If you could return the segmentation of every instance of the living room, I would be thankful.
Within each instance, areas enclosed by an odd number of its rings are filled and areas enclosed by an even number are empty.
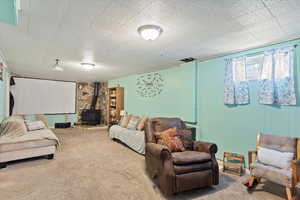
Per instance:
[[[184,1],[176,0],[164,1],[130,0],[126,1],[92,0],[88,1],[50,0],[4,0],[0,5],[0,178],[0,194],[3,199],[221,199],[259,199],[290,200],[300,198],[300,150],[299,123],[300,29],[298,25],[300,17],[300,2],[296,0],[276,0]]]

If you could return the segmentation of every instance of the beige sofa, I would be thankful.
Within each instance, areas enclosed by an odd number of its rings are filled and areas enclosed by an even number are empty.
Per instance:
[[[109,130],[109,135],[112,139],[116,139],[120,141],[125,144],[132,149],[137,152],[144,155],[145,153],[145,142],[144,138],[145,134],[144,131],[133,130],[126,128],[124,128],[118,125],[113,125]]]
[[[10,118],[6,121],[17,121],[20,128],[11,128],[8,134],[1,134],[0,139],[0,168],[3,168],[7,166],[7,162],[12,161],[42,156],[46,156],[49,159],[53,159],[56,149],[59,143],[58,139],[55,135],[51,130],[47,128],[39,130],[31,131],[27,131],[24,121],[21,117],[15,116]],[[18,134],[15,133],[18,132]]]

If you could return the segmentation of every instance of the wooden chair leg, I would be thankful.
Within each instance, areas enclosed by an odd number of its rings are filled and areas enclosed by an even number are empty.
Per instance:
[[[287,197],[288,200],[293,200],[294,194],[294,192],[292,188],[286,187],[286,191]]]
[[[248,186],[251,187],[253,186],[255,179],[254,175],[253,177],[252,175],[249,180],[249,182]]]

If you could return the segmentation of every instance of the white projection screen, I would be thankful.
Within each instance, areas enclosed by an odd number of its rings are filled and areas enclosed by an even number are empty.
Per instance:
[[[38,79],[28,78],[15,78],[15,88],[13,93],[14,97],[14,106],[13,113],[16,114],[28,115],[31,114],[57,114],[76,113],[76,82],[59,81]]]

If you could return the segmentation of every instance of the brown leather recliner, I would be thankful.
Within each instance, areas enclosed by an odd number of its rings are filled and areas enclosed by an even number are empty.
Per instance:
[[[191,150],[187,150],[183,152],[171,152],[169,148],[163,145],[157,144],[154,132],[160,132],[176,126],[177,130],[186,129],[185,123],[178,118],[154,118],[146,121],[145,134],[145,141],[146,143],[145,150],[146,170],[150,177],[156,179],[163,193],[169,195],[184,191],[219,184],[219,168],[214,154],[217,152],[217,145],[211,143],[196,141],[193,142],[193,146]]]

